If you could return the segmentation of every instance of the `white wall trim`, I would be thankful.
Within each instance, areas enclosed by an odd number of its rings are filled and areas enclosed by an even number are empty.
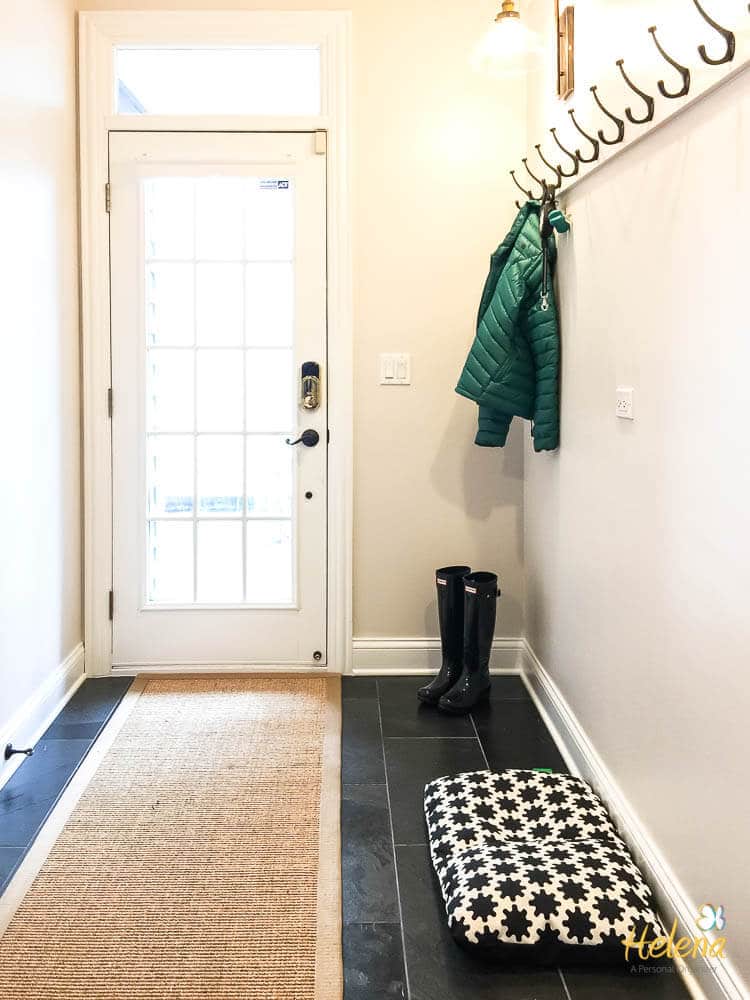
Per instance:
[[[328,670],[336,673],[350,670],[352,625],[353,443],[353,320],[351,216],[351,12],[347,11],[92,11],[79,13],[79,98],[81,225],[81,284],[83,395],[84,594],[87,671],[93,676],[112,672],[112,630],[108,612],[108,593],[112,586],[112,519],[111,428],[106,404],[111,372],[109,322],[109,229],[103,188],[108,179],[108,135],[110,130],[273,131],[322,129],[328,131],[328,354],[327,365],[329,446],[328,451]],[[321,44],[323,113],[308,118],[267,116],[161,117],[114,115],[113,47],[119,44],[257,44],[261,41]]]
[[[692,900],[659,850],[590,740],[569,704],[526,640],[524,640],[522,658],[523,679],[572,772],[585,779],[599,794],[654,892],[660,914],[669,929],[676,916],[685,935],[696,934],[695,919],[700,901]],[[739,974],[730,961],[719,961],[700,957],[688,961],[684,978],[691,995],[698,1000],[742,1000],[749,995]]]
[[[425,675],[437,672],[441,665],[440,639],[424,637],[412,638],[370,638],[362,637],[353,639],[352,673],[360,675],[376,675],[398,674]],[[521,638],[496,638],[493,642],[491,661],[491,673],[512,673],[517,674],[521,672],[525,641]]]
[[[0,731],[0,789],[26,758],[18,755],[5,762],[1,756],[8,742],[19,748],[34,746],[84,680],[84,647],[80,643],[45,679],[20,707]]]

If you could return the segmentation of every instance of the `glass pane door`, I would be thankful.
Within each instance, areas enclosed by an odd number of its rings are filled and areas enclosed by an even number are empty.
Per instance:
[[[315,152],[314,134],[129,132],[110,135],[111,215],[114,662],[120,664],[320,664],[326,661],[326,404],[307,411],[300,402],[300,373],[305,361],[323,365],[326,355],[326,157]],[[316,430],[318,446],[292,445],[304,430]]]

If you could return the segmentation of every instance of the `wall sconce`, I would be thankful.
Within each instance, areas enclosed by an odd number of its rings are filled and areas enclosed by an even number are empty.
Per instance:
[[[497,76],[503,76],[526,73],[525,55],[539,50],[538,38],[522,22],[520,12],[517,8],[516,0],[503,0],[501,9],[496,15],[494,23],[479,42],[472,56],[472,64],[475,69]]]
[[[564,100],[573,93],[575,84],[574,67],[574,6],[568,6],[560,11],[560,0],[556,0],[557,40],[557,64],[558,68],[557,89],[558,96]]]

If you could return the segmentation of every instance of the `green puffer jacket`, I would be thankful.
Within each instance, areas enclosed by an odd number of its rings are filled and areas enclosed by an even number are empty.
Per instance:
[[[548,310],[542,310],[543,262],[539,203],[530,201],[520,210],[510,232],[491,258],[491,267],[481,299],[476,335],[455,392],[476,402],[479,407],[479,427],[475,443],[482,446],[504,446],[513,415],[533,420],[532,433],[535,451],[555,450],[559,444],[559,379],[560,343],[553,280],[556,253],[554,236],[547,239],[549,271],[548,282]]]

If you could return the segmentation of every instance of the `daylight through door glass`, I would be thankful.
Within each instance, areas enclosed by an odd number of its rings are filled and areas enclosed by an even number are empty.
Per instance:
[[[155,178],[144,183],[145,239],[145,360],[147,602],[152,604],[291,605],[295,600],[295,452],[284,443],[293,427],[295,413],[294,336],[294,209],[292,180],[219,176],[196,178]]]

